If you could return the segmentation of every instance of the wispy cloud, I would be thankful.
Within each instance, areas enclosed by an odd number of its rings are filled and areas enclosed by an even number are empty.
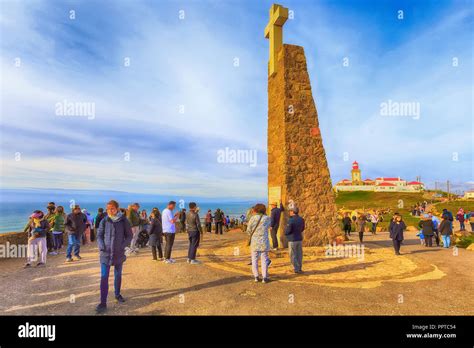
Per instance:
[[[3,2],[1,13],[1,110],[0,131],[2,183],[3,187],[52,187],[110,189],[130,191],[203,195],[209,197],[264,197],[266,193],[266,69],[268,50],[263,34],[270,2],[216,1],[182,2],[120,1],[113,6],[109,3],[92,1],[56,3],[39,1],[26,5],[19,2]],[[373,5],[366,2],[322,2],[290,1],[287,5],[295,11],[295,18],[285,25],[285,42],[304,46],[331,172],[334,182],[348,175],[350,164],[342,160],[344,152],[361,163],[365,176],[400,175],[410,179],[419,174],[425,180],[472,181],[472,54],[469,34],[473,16],[468,2],[447,2],[439,9],[424,3],[405,3],[407,17],[404,23],[396,19],[397,6],[390,1],[376,7],[380,17],[372,16]],[[388,99],[420,102],[422,115],[419,119],[380,117],[380,104]],[[257,150],[257,167],[217,163],[217,151],[226,148]],[[95,103],[95,118],[60,117],[54,114],[55,104],[64,100]],[[349,57],[349,67],[342,66],[343,57]],[[452,67],[453,56],[459,58],[459,66]],[[76,19],[69,19],[69,10],[75,10]],[[15,67],[15,58],[21,58],[21,66]],[[458,154],[458,161],[453,161],[453,152]],[[179,18],[180,10],[184,11],[184,19]]]

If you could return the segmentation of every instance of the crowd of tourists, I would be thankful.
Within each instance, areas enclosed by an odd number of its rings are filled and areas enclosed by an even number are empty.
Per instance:
[[[443,248],[449,248],[451,245],[451,235],[453,235],[453,222],[455,218],[459,223],[460,231],[466,231],[466,221],[470,222],[471,230],[474,233],[474,211],[467,212],[460,208],[455,216],[447,209],[443,209],[440,218],[430,212],[426,212],[427,202],[422,202],[413,206],[410,213],[413,216],[419,216],[420,220],[418,224],[420,230],[417,235],[420,239],[421,245],[428,247],[433,247],[433,240],[438,248],[442,242]],[[360,212],[351,216],[347,211],[341,220],[346,239],[350,237],[352,229],[358,233],[360,243],[363,243],[364,234],[367,224],[371,223],[370,230],[372,234],[376,234],[377,224],[383,220],[383,215],[378,212],[364,214]],[[400,213],[395,212],[392,217],[388,225],[389,235],[393,242],[394,251],[396,255],[400,255],[400,249],[404,236],[404,232],[407,227]]]
[[[348,239],[350,236],[354,225],[354,229],[358,234],[360,243],[363,243],[363,236],[367,225],[371,232],[374,236],[376,233],[378,224],[383,221],[383,216],[380,211],[376,211],[372,213],[358,213],[351,216],[348,212],[344,213],[342,220],[342,224],[345,235]]]
[[[194,265],[200,264],[196,257],[198,248],[204,232],[212,233],[214,226],[214,233],[219,235],[231,228],[241,226],[242,230],[247,233],[251,256],[251,269],[255,282],[269,283],[269,267],[272,263],[268,253],[284,246],[278,235],[282,213],[287,209],[288,219],[282,231],[288,247],[290,261],[295,273],[302,273],[303,250],[302,245],[305,222],[296,206],[285,208],[281,202],[271,202],[269,216],[265,204],[256,204],[238,219],[229,217],[219,208],[214,211],[208,210],[204,218],[203,225],[199,216],[199,208],[195,202],[189,203],[188,210],[184,208],[175,212],[176,202],[171,200],[161,212],[158,208],[153,208],[148,216],[146,209],[141,211],[139,203],[134,203],[125,208],[120,207],[118,201],[112,200],[107,203],[106,209],[99,208],[95,217],[78,205],[73,206],[71,213],[66,214],[63,206],[57,206],[52,201],[46,206],[47,214],[37,209],[32,213],[25,228],[28,235],[28,247],[26,268],[30,268],[34,260],[38,260],[36,267],[45,265],[48,252],[52,255],[58,255],[63,247],[64,234],[67,234],[66,259],[68,263],[81,259],[80,252],[81,246],[96,241],[99,250],[101,271],[100,292],[100,302],[96,309],[99,314],[107,309],[108,283],[110,268],[114,266],[115,299],[119,302],[125,301],[120,292],[121,286],[123,264],[127,257],[138,253],[141,247],[150,246],[152,260],[172,264],[176,262],[171,256],[177,231],[187,232],[188,244],[187,263]],[[465,212],[461,207],[455,216],[445,208],[440,219],[431,213],[425,213],[426,207],[422,202],[419,206],[423,213],[420,217],[420,239],[426,247],[433,247],[433,240],[439,247],[441,239],[445,248],[450,248],[450,237],[453,233],[453,220],[459,221],[461,231],[465,231],[465,222],[468,221],[474,232],[474,212]],[[371,213],[358,213],[351,216],[346,212],[342,219],[342,225],[346,236],[349,237],[353,228],[358,234],[359,240],[362,244],[366,225],[370,223],[370,231],[375,235],[377,228],[377,224],[383,221],[383,213],[378,210]],[[393,242],[395,254],[399,256],[406,226],[401,214],[394,213],[388,225],[389,235]]]
[[[263,203],[255,205],[239,218],[230,218],[219,208],[214,211],[208,210],[204,219],[204,229],[202,225],[197,204],[193,202],[189,203],[189,210],[183,209],[175,212],[176,202],[170,201],[162,211],[154,207],[148,215],[146,210],[141,210],[138,203],[131,204],[126,209],[119,206],[118,201],[112,200],[107,203],[106,209],[99,208],[96,215],[92,216],[89,212],[78,205],[73,205],[71,213],[66,214],[64,207],[51,202],[47,205],[47,215],[38,209],[32,213],[24,230],[28,235],[27,261],[24,267],[28,268],[32,266],[33,261],[38,260],[36,267],[45,266],[48,252],[52,255],[58,255],[63,247],[64,233],[67,237],[66,262],[70,263],[80,259],[81,246],[96,241],[99,250],[101,271],[100,292],[100,302],[96,309],[99,314],[107,309],[108,283],[110,268],[114,265],[115,300],[120,303],[126,301],[120,293],[121,288],[123,264],[127,257],[138,253],[141,246],[150,246],[152,260],[172,264],[176,262],[172,257],[173,245],[177,231],[186,232],[189,240],[187,263],[195,265],[201,262],[195,258],[204,231],[211,233],[214,224],[214,233],[220,235],[229,229],[241,226],[248,234],[251,257],[252,272],[255,281],[265,283],[269,282],[268,269],[271,263],[268,252],[272,249],[276,250],[281,244],[277,238],[281,215],[284,210],[282,203],[272,202],[270,217],[266,213],[266,207]],[[299,215],[298,208],[292,206],[289,210],[289,219],[284,231],[288,244],[291,263],[295,273],[302,273],[302,245],[304,221]],[[258,265],[260,259],[261,278]]]

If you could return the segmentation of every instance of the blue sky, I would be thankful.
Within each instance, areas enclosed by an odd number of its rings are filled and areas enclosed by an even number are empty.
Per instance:
[[[262,37],[271,1],[108,1],[2,1],[0,14],[1,52],[1,108],[0,131],[2,188],[24,187],[116,190],[132,192],[210,197],[260,198],[266,196],[267,61],[269,42]],[[300,1],[280,1],[295,14],[284,26],[284,42],[304,46],[321,128],[333,183],[349,176],[351,161],[358,160],[364,177],[399,176],[413,181],[418,174],[428,184],[449,179],[458,188],[473,187],[473,1]],[[388,117],[380,115],[380,104],[388,101],[420,103],[420,117]],[[257,151],[257,166],[217,162],[217,151],[226,148]],[[95,117],[57,116],[54,105],[62,101],[94,103]],[[75,11],[75,19],[70,19],[70,10]],[[403,19],[399,19],[399,10],[403,11]],[[342,64],[347,57],[349,66]]]

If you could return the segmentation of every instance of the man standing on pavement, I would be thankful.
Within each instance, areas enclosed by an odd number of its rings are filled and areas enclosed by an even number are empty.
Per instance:
[[[74,257],[79,260],[81,259],[80,255],[80,248],[82,237],[86,228],[87,224],[87,217],[82,213],[79,205],[75,205],[72,213],[68,215],[66,221],[65,225],[65,229],[68,234],[68,245],[67,250],[66,261],[69,262],[73,261],[72,256],[72,252],[74,248]]]
[[[302,234],[305,228],[305,222],[303,218],[298,215],[299,211],[297,207],[293,207],[289,209],[289,220],[286,227],[285,231],[285,235],[288,241],[290,260],[293,266],[295,273],[302,273],[302,261],[303,255],[302,244],[303,236]]]
[[[175,228],[175,224],[178,219],[178,214],[173,215],[173,210],[175,209],[176,203],[175,201],[170,201],[167,206],[167,208],[163,210],[162,214],[162,218],[163,234],[165,237],[166,244],[165,249],[165,258],[164,262],[169,264],[171,263],[175,263],[175,260],[171,258],[172,249],[174,242],[176,229]]]
[[[270,216],[271,222],[270,226],[271,230],[272,246],[273,250],[277,250],[278,248],[278,231],[280,223],[281,214],[284,210],[281,200],[280,202],[280,206],[279,208],[277,202],[275,202],[271,203],[271,212]]]

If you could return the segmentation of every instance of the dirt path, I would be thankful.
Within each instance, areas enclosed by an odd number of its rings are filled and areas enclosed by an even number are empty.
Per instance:
[[[109,298],[109,315],[236,315],[251,314],[270,315],[296,314],[305,315],[371,315],[375,314],[402,315],[435,315],[474,314],[474,278],[472,274],[474,263],[474,253],[461,249],[457,255],[450,249],[422,247],[414,233],[408,232],[401,256],[394,256],[387,233],[366,236],[367,251],[363,260],[352,258],[327,258],[319,251],[305,250],[304,274],[295,276],[290,271],[287,255],[281,252],[272,255],[273,263],[269,270],[273,280],[270,284],[253,283],[245,247],[245,235],[236,230],[223,236],[206,234],[199,254],[203,265],[190,265],[185,262],[187,240],[182,233],[177,236],[173,255],[178,263],[170,265],[152,261],[150,251],[145,247],[138,256],[129,257],[125,265],[122,292],[127,302],[118,306]],[[98,303],[100,273],[97,247],[89,246],[82,251],[83,260],[68,264],[64,263],[64,255],[49,256],[47,267],[41,268],[21,269],[24,260],[14,259],[0,261],[0,315],[52,315],[56,314],[85,315],[94,314],[94,307]],[[111,293],[113,299],[113,280],[111,276]]]

